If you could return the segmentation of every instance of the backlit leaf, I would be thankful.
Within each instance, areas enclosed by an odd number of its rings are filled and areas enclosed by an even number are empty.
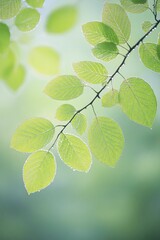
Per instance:
[[[130,36],[131,29],[131,25],[128,17],[126,13],[122,7],[120,5],[116,4],[106,3],[104,7],[103,12],[102,18],[104,23],[108,25],[114,30],[118,37],[119,41],[119,43],[126,43],[128,40]]]
[[[3,80],[7,78],[11,73],[13,70],[16,63],[16,58],[12,50],[10,49],[9,49],[2,54],[0,54],[0,79],[4,79]]]
[[[75,107],[69,104],[64,104],[62,105],[57,109],[56,114],[56,118],[61,121],[65,121],[70,120],[76,111]]]
[[[135,4],[145,4],[147,1],[148,0],[130,0]]]
[[[92,161],[90,152],[87,145],[79,138],[73,135],[67,134],[61,134],[60,139],[58,143],[58,150],[61,158],[67,166],[68,166],[75,170],[79,171],[88,172],[90,168]]]
[[[86,61],[82,61],[73,64],[73,67],[79,78],[80,78],[90,83],[95,84],[103,83],[107,78],[108,77],[108,73],[105,67],[101,64],[96,62]]]
[[[133,1],[124,0],[120,0],[121,3],[125,10],[132,13],[141,13],[147,10],[148,8],[148,4],[146,0],[142,0],[142,1],[140,0],[136,2],[138,3],[134,3]]]
[[[43,118],[34,118],[26,121],[20,126],[18,127],[13,136],[11,142],[11,147],[18,151],[23,152],[33,152],[43,147],[49,143],[52,139],[55,131],[53,124],[48,120]]]
[[[100,43],[93,48],[92,51],[95,57],[104,61],[109,61],[113,59],[117,56],[119,52],[117,47],[114,43],[106,42],[102,42],[104,43]]]
[[[116,90],[114,89],[108,92],[104,95],[103,94],[102,101],[102,106],[105,107],[111,107],[117,104],[118,104],[119,100],[118,96],[119,94],[120,93]]]
[[[31,7],[38,8],[42,8],[45,0],[26,0],[26,1]]]
[[[59,76],[51,81],[46,87],[45,90],[44,90],[47,95],[54,99],[59,100],[68,100],[79,97],[83,92],[84,86],[81,82],[76,76],[68,75],[61,75],[63,76]]]
[[[21,0],[0,0],[0,19],[8,19],[14,17],[19,11],[21,7]]]
[[[4,52],[8,47],[10,43],[10,32],[8,26],[5,24],[0,22],[0,54]]]
[[[128,80],[124,81],[121,85],[119,95],[119,101],[121,105],[123,112],[132,120],[138,123],[148,127],[151,127],[153,123],[155,117],[157,106],[156,98],[153,91],[148,83],[147,84],[144,80],[137,78],[129,78]]]
[[[29,195],[30,194],[39,191],[45,188],[49,185],[51,184],[51,183],[54,179],[56,172],[56,164],[54,156],[49,152],[44,151],[40,150],[42,151],[38,151],[30,155],[26,161],[23,168],[23,179],[25,186],[26,189]]]
[[[94,22],[89,22],[83,25],[82,28],[84,35],[88,42],[93,45],[97,45],[98,43],[105,42],[112,42],[116,44],[120,43],[119,42],[117,35],[115,33],[112,28],[101,22],[96,22],[96,21]]]
[[[63,33],[69,30],[76,24],[77,20],[77,16],[78,14],[76,6],[68,5],[61,7],[55,10],[49,15],[47,20],[46,27],[47,32],[52,33]]]
[[[157,11],[160,11],[160,0],[157,0]]]
[[[117,123],[111,119],[104,117],[99,117],[94,119],[89,129],[88,135],[89,145],[91,149],[92,152],[98,160],[108,165],[113,167],[121,156],[124,145],[124,139],[123,134],[121,129]]]
[[[157,45],[157,53],[159,60],[160,58],[160,45]]]
[[[72,121],[72,125],[75,130],[81,135],[86,131],[87,125],[87,120],[85,115],[80,113],[75,116],[75,117]]]
[[[144,32],[148,32],[152,26],[153,25],[150,21],[146,21],[142,24],[142,28]]]

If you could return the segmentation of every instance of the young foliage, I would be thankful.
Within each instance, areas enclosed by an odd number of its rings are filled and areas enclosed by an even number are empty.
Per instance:
[[[142,24],[142,28],[144,32],[148,32],[152,26],[153,25],[150,21],[146,21]]]
[[[0,0],[0,19],[9,19],[15,16],[19,11],[21,7],[21,0]]]
[[[138,0],[132,1],[124,0],[120,0],[121,3],[125,10],[132,13],[141,13],[147,10],[148,9],[148,5],[147,0]]]
[[[112,107],[119,103],[119,92],[117,90],[114,89],[110,90],[110,91],[103,95],[102,100],[102,106],[105,107]]]
[[[31,7],[38,8],[42,8],[45,0],[26,0],[26,1]]]
[[[76,111],[75,107],[69,104],[64,104],[62,105],[57,109],[56,114],[56,118],[61,121],[67,121],[71,119]]]
[[[74,118],[72,121],[72,127],[76,130],[78,134],[82,135],[86,130],[87,126],[87,120],[85,115],[81,113],[78,113]]]
[[[1,54],[9,47],[10,41],[10,32],[8,26],[5,24],[0,22],[0,37],[1,35],[0,40],[0,54]]]

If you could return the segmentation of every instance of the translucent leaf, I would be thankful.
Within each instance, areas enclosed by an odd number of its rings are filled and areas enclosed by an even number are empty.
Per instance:
[[[157,54],[160,61],[160,45],[157,45]]]
[[[121,129],[117,123],[111,119],[104,117],[99,117],[94,119],[89,129],[88,135],[89,145],[93,153],[98,160],[108,165],[113,167],[121,156],[124,145],[124,139],[123,134]]]
[[[14,17],[19,11],[21,7],[21,0],[0,0],[0,19],[8,19]]]
[[[40,15],[38,11],[35,9],[29,8],[25,8],[21,10],[16,17],[15,22],[15,24],[20,31],[26,32],[31,30],[35,28],[37,25],[40,19]]]
[[[119,92],[116,90],[114,89],[108,92],[104,95],[103,94],[102,101],[102,106],[105,107],[111,107],[119,103],[119,97],[118,99]]]
[[[80,61],[82,62],[75,63],[74,62],[73,67],[79,78],[80,78],[90,83],[95,84],[103,83],[107,78],[108,77],[108,73],[105,67],[101,64],[96,62],[86,61]]]
[[[160,11],[160,0],[157,0],[157,11]]]
[[[130,36],[131,29],[131,25],[128,17],[124,10],[120,5],[116,4],[114,4],[106,3],[104,7],[103,12],[102,18],[104,23],[108,25],[114,30],[118,37],[119,41],[119,43],[123,43],[122,44],[127,42]]]
[[[58,149],[61,159],[63,160],[65,164],[75,170],[79,171],[88,172],[90,168],[92,161],[90,152],[87,145],[79,138],[73,135],[66,134],[62,134],[58,143]]]
[[[101,43],[95,46],[92,50],[93,53],[95,57],[104,61],[109,61],[113,59],[117,56],[119,52],[117,46],[113,43],[108,42],[105,42]]]
[[[122,5],[126,11],[133,13],[141,13],[147,10],[148,9],[148,5],[147,1],[143,1],[143,4],[142,1],[139,1],[138,3],[138,0],[136,5],[133,1],[124,0],[120,0]]]
[[[152,26],[153,25],[150,21],[146,21],[142,24],[142,28],[144,32],[148,32]]]
[[[5,52],[2,54],[0,54],[0,79],[6,79],[11,73],[12,72],[16,62],[16,58],[12,50],[9,49],[9,50]]]
[[[69,104],[64,104],[62,105],[57,109],[56,114],[56,118],[61,121],[66,121],[70,120],[76,111],[75,107]]]
[[[79,97],[83,92],[84,86],[81,82],[76,76],[68,75],[61,75],[63,76],[59,76],[51,81],[46,87],[45,89],[45,93],[52,98],[58,100],[68,100]]]
[[[26,161],[23,168],[23,179],[25,186],[26,189],[29,195],[30,194],[39,191],[45,188],[49,185],[50,185],[54,178],[56,173],[56,164],[54,156],[49,152],[44,151],[40,150],[42,151],[38,151],[30,155]]]
[[[49,143],[52,139],[55,131],[54,127],[52,123],[46,119],[42,118],[34,118],[26,121],[20,126],[18,127],[13,136],[11,142],[11,147],[21,152],[33,152],[43,147]]]
[[[75,130],[81,135],[86,131],[87,125],[87,120],[85,115],[80,113],[75,116],[75,117],[72,121],[72,125]]]
[[[129,79],[123,82],[120,88],[119,96],[119,100],[123,111],[130,119],[138,123],[148,127],[151,127],[153,123],[155,116],[157,107],[156,98],[153,91],[148,83],[147,84],[144,80],[137,78],[129,78]]]
[[[97,45],[98,43],[105,42],[112,42],[116,44],[120,43],[119,42],[117,35],[115,33],[112,28],[101,22],[96,22],[96,21],[94,22],[89,22],[83,25],[82,28],[84,35],[88,42],[93,45]]]
[[[16,90],[23,84],[25,77],[26,73],[25,68],[21,65],[19,65],[15,67],[14,68],[11,72],[9,76],[6,77],[5,82],[12,90]]]
[[[63,33],[69,30],[76,24],[77,20],[77,16],[78,14],[76,6],[68,5],[61,7],[55,10],[49,15],[47,20],[46,27],[47,32],[52,33]]]
[[[147,1],[148,0],[130,0],[135,4],[145,4]]]
[[[8,26],[5,24],[0,22],[0,54],[2,54],[8,47],[10,43],[10,32]]]
[[[30,65],[38,72],[45,75],[53,75],[59,73],[60,67],[60,57],[57,51],[56,52],[53,48],[45,46],[38,46],[40,47],[33,48],[29,55],[29,60],[28,60]]]
[[[45,0],[26,0],[26,1],[31,7],[38,8],[42,8]]]
[[[148,68],[156,72],[160,72],[160,59],[158,58],[157,49],[157,45],[152,43],[144,43],[146,44],[141,44],[139,50],[140,57],[144,65]]]

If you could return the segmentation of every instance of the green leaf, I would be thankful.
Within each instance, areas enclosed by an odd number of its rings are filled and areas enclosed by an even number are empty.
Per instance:
[[[72,121],[72,127],[81,135],[86,131],[87,125],[87,120],[85,115],[80,113],[79,114],[78,113]]]
[[[160,0],[158,0],[157,3],[157,9],[156,7],[157,11],[160,11]]]
[[[160,45],[157,45],[157,54],[160,61]]]
[[[42,8],[45,0],[26,0],[26,1],[31,7],[38,8]]]
[[[63,33],[70,30],[76,23],[77,21],[78,14],[76,6],[68,5],[61,7],[55,10],[49,15],[47,20],[46,27],[47,32],[52,33]]]
[[[108,73],[105,67],[101,64],[96,62],[86,61],[80,61],[82,62],[75,63],[74,62],[73,67],[79,78],[80,78],[90,83],[95,84],[103,83],[107,78],[108,77]]]
[[[18,127],[13,136],[11,142],[11,147],[18,151],[23,152],[33,152],[43,147],[49,143],[52,139],[55,131],[54,127],[52,123],[46,119],[42,118],[34,118],[26,121],[20,126]]]
[[[108,92],[104,95],[103,94],[102,101],[102,106],[105,107],[110,107],[114,106],[119,103],[119,97],[118,99],[119,93],[117,90],[113,89],[112,90]]]
[[[101,22],[100,22],[94,21],[96,22],[89,22],[83,25],[82,28],[84,35],[86,39],[90,44],[95,45],[96,45],[102,42],[112,42],[116,44],[120,43],[119,42],[118,38],[116,34],[113,30],[112,28]]]
[[[21,7],[21,0],[0,0],[0,19],[8,19],[14,17],[19,11]]]
[[[140,57],[144,65],[148,68],[156,72],[160,72],[160,59],[158,58],[157,49],[157,45],[152,43],[144,43],[146,44],[141,44],[139,50]]]
[[[109,61],[113,59],[117,56],[119,52],[117,46],[113,43],[108,42],[105,42],[101,43],[95,46],[92,50],[93,54],[95,57],[104,61]]]
[[[29,195],[30,194],[39,191],[45,188],[49,185],[51,184],[51,183],[54,179],[56,172],[56,164],[54,156],[49,152],[44,151],[40,150],[42,151],[38,151],[30,155],[26,161],[23,168],[23,179],[25,186],[26,189]]]
[[[117,123],[111,119],[104,117],[99,117],[94,119],[89,129],[88,135],[89,145],[93,153],[98,160],[108,165],[113,167],[121,156],[124,145],[124,139],[123,134],[121,129]]]
[[[140,3],[140,0],[138,4],[138,1],[136,5],[133,1],[124,0],[120,0],[121,3],[125,10],[132,13],[141,13],[147,10],[148,8],[148,4],[146,0],[145,3],[141,4],[143,3]]]
[[[71,119],[76,111],[75,107],[69,104],[64,104],[62,105],[57,109],[56,114],[56,118],[61,121],[67,121]]]
[[[2,54],[0,54],[0,79],[4,79],[3,80],[7,78],[11,73],[13,70],[16,63],[16,58],[12,50],[11,49],[7,49],[9,50],[7,51]]]
[[[29,59],[28,60],[30,65],[38,72],[45,75],[53,75],[59,73],[60,69],[60,57],[57,51],[50,47],[44,46],[38,46],[40,47],[33,48],[30,53],[29,55]]]
[[[11,71],[10,75],[6,77],[6,79],[4,80],[7,85],[13,90],[16,90],[23,84],[26,74],[25,68],[21,65],[17,65],[19,66],[14,67],[13,71]]]
[[[51,81],[46,87],[45,90],[44,90],[47,95],[54,99],[59,100],[68,100],[79,97],[83,92],[84,86],[81,82],[76,76],[68,75],[61,75],[63,76],[59,76]]]
[[[10,43],[10,32],[8,26],[5,24],[0,22],[0,54],[2,54],[8,47]]]
[[[145,4],[147,1],[148,0],[130,0],[135,4]]]
[[[144,80],[137,78],[129,78],[128,80],[124,81],[121,85],[119,95],[119,99],[123,112],[132,120],[138,123],[148,127],[151,127],[153,123],[155,117],[157,106],[156,98],[153,91],[148,83],[147,84]]]
[[[142,28],[144,32],[148,32],[152,26],[153,25],[150,21],[146,21],[142,24]]]
[[[122,44],[127,42],[130,36],[131,29],[131,25],[128,17],[126,13],[123,8],[119,5],[118,4],[114,4],[106,3],[104,7],[103,12],[102,18],[104,23],[108,25],[114,30],[118,37],[120,45],[122,42]]]
[[[59,154],[61,158],[67,166],[71,167],[74,170],[86,172],[88,172],[91,166],[92,161],[90,152],[87,145],[79,138],[73,135],[67,134],[61,134],[60,139],[58,143],[58,148]]]
[[[40,19],[40,15],[38,11],[35,9],[29,8],[25,8],[21,10],[16,17],[15,22],[15,24],[19,30],[25,32],[33,30],[37,25]]]

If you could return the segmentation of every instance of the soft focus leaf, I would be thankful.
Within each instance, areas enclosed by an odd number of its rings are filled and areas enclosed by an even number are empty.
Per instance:
[[[90,152],[87,145],[79,138],[73,135],[65,134],[61,134],[60,139],[58,143],[58,150],[61,158],[67,166],[71,167],[74,170],[86,172],[88,172],[90,168],[92,161]]]
[[[49,15],[47,20],[46,27],[47,32],[52,33],[63,33],[69,30],[76,24],[77,20],[77,15],[78,15],[76,6],[68,5],[61,7],[55,10]]]
[[[28,194],[36,192],[41,190],[47,187],[53,180],[55,176],[56,172],[56,165],[54,156],[49,152],[44,151],[40,150],[42,151],[38,151],[30,155],[26,161],[23,168],[23,180],[25,185],[26,191],[27,189]]]
[[[69,104],[64,104],[62,105],[57,109],[56,114],[56,118],[61,121],[65,121],[70,120],[76,111],[75,107]]]
[[[61,75],[63,76],[59,76],[51,81],[46,87],[45,89],[45,93],[52,98],[58,100],[68,100],[79,97],[83,92],[84,86],[81,82],[76,76],[68,75]]]
[[[131,25],[128,17],[124,10],[120,5],[116,4],[114,4],[106,3],[104,7],[103,12],[102,18],[104,23],[108,25],[114,30],[118,37],[119,41],[119,43],[123,43],[122,44],[127,42],[130,36],[131,29]]]
[[[4,79],[3,80],[7,78],[11,73],[13,70],[16,63],[16,59],[15,55],[11,49],[7,49],[9,50],[7,51],[2,54],[0,54],[0,79]]]
[[[124,139],[123,134],[121,129],[117,123],[111,119],[104,117],[99,117],[94,119],[89,129],[88,135],[89,145],[91,149],[92,152],[98,160],[108,165],[113,167],[121,156],[124,145]]]
[[[144,32],[148,32],[152,26],[153,25],[150,21],[146,21],[142,24],[142,28]]]
[[[105,67],[101,64],[96,62],[86,61],[82,61],[73,64],[73,67],[79,78],[80,78],[90,83],[95,84],[103,83],[107,78],[108,77],[108,73]]]
[[[103,95],[102,100],[102,106],[105,107],[111,107],[117,104],[118,104],[119,100],[118,96],[119,94],[120,93],[116,90],[114,89],[110,91]]]
[[[48,120],[43,118],[34,118],[26,121],[20,126],[18,127],[13,136],[11,142],[11,147],[18,151],[23,152],[33,152],[43,147],[49,143],[52,139],[55,131],[53,124]]]
[[[26,1],[31,7],[38,8],[42,8],[45,0],[26,0]]]
[[[21,0],[0,0],[0,19],[8,19],[14,17],[19,11],[21,7]]]
[[[116,44],[120,43],[119,42],[117,35],[115,33],[112,28],[101,22],[96,22],[96,21],[94,22],[89,22],[83,25],[82,28],[84,35],[88,42],[93,45],[97,45],[98,43],[105,42],[112,42]]]
[[[135,4],[145,4],[147,1],[148,0],[130,0]]]
[[[87,125],[87,120],[85,115],[80,113],[79,114],[78,113],[72,121],[72,125],[73,127],[77,132],[78,133],[81,135],[86,131]]]
[[[147,10],[148,8],[148,4],[146,0],[145,3],[140,3],[140,2],[136,4],[132,1],[124,0],[120,0],[121,3],[125,10],[132,13],[141,13]]]
[[[147,84],[144,80],[137,78],[129,78],[128,80],[124,81],[121,85],[119,95],[119,99],[123,112],[132,120],[138,123],[151,128],[155,117],[157,106],[156,98],[153,91],[148,83]]]
[[[152,43],[144,43],[146,44],[141,44],[139,50],[140,57],[144,65],[148,68],[156,72],[160,72],[160,60],[157,53],[157,45]]]
[[[119,52],[117,46],[113,43],[108,42],[105,42],[101,43],[95,46],[92,50],[93,53],[95,57],[104,61],[109,61],[113,59],[117,56]]]
[[[29,60],[28,60],[31,66],[38,72],[45,75],[53,75],[59,73],[60,67],[60,57],[57,51],[50,47],[46,46],[38,46],[40,47],[33,48],[29,54]]]
[[[37,25],[40,19],[40,15],[38,11],[35,9],[29,8],[25,8],[21,10],[16,17],[15,22],[15,24],[20,31],[26,32],[31,30],[35,28]]]
[[[160,11],[160,0],[157,0],[157,11]]]
[[[157,45],[157,54],[160,61],[160,45]]]
[[[2,54],[8,47],[10,43],[10,32],[8,26],[5,24],[0,22],[0,54]]]

